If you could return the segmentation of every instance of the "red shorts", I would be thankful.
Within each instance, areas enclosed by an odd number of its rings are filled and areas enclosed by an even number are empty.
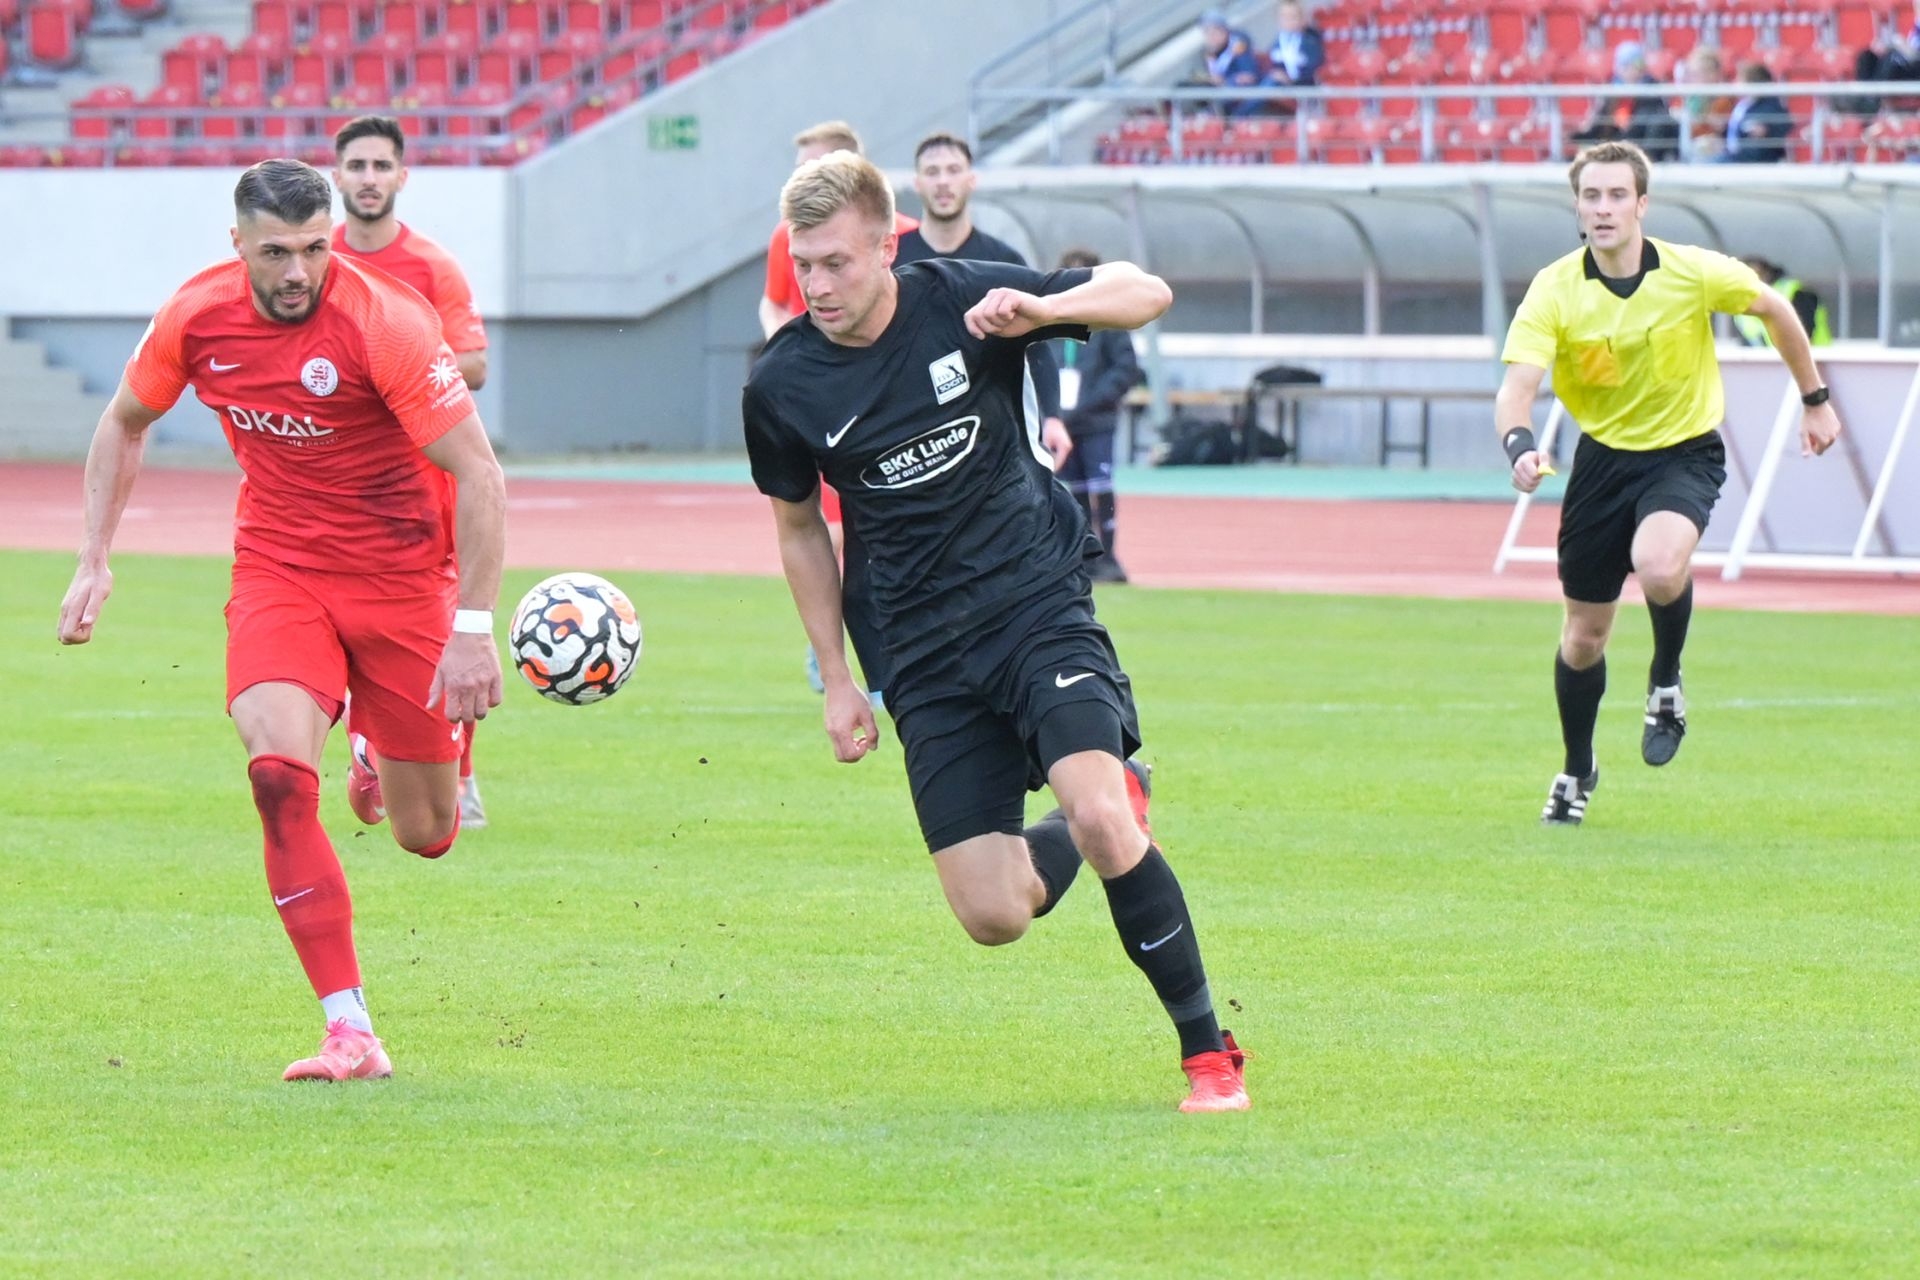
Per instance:
[[[379,756],[403,762],[448,762],[461,756],[460,728],[424,704],[448,637],[457,600],[457,579],[450,567],[390,573],[335,573],[294,568],[242,550],[236,557],[228,606],[227,703],[256,683],[277,682],[302,686],[333,721],[339,720],[348,691],[353,699],[353,730],[366,736]]]
[[[827,523],[842,523],[842,518],[840,498],[836,490],[826,483],[823,478],[820,484],[821,511]]]

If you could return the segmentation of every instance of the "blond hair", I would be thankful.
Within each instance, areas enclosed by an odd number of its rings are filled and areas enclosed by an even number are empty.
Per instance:
[[[864,155],[863,143],[851,124],[841,120],[833,120],[816,124],[795,135],[792,143],[797,149],[824,145],[830,150],[844,150]]]
[[[854,208],[867,220],[890,230],[894,220],[894,201],[891,186],[878,168],[855,152],[838,150],[800,165],[784,185],[781,195],[781,217],[795,230],[807,230],[824,224],[843,209]]]
[[[1650,163],[1646,153],[1638,146],[1628,141],[1605,141],[1587,147],[1578,153],[1570,168],[1569,179],[1575,195],[1579,195],[1581,175],[1586,166],[1593,164],[1626,163],[1634,174],[1637,196],[1647,195],[1650,178]]]

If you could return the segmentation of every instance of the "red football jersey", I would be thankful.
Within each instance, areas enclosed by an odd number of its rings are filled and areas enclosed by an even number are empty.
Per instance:
[[[452,350],[459,353],[486,349],[488,342],[483,322],[473,301],[470,285],[452,255],[436,242],[401,223],[397,238],[384,248],[368,254],[357,251],[347,243],[344,224],[335,225],[332,236],[333,252],[373,265],[421,293],[439,314],[445,339]]]
[[[335,257],[308,319],[292,324],[266,319],[255,310],[245,264],[236,258],[206,269],[182,286],[159,311],[126,367],[127,387],[142,404],[159,412],[169,409],[191,381],[199,399],[215,412],[244,474],[236,516],[235,545],[293,566],[327,570],[400,571],[451,563],[453,480],[420,451],[476,411],[433,312],[409,288]]]

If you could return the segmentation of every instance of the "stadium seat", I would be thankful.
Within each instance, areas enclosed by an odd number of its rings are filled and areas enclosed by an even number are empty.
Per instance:
[[[179,85],[162,84],[141,100],[130,113],[131,131],[135,138],[149,140],[171,139],[189,135],[192,129],[191,120],[169,113],[201,105],[205,98],[201,93]]]
[[[479,52],[475,66],[475,82],[516,89],[531,81],[540,43],[536,37],[524,31],[508,29],[504,31],[487,47]]]
[[[383,33],[403,35],[416,44],[428,36],[427,6],[419,0],[398,0],[382,6],[380,20],[380,28]]]
[[[346,0],[321,0],[314,8],[313,34],[317,36],[333,35],[346,37],[350,41],[359,38],[358,25],[352,5]]]
[[[621,39],[601,69],[602,84],[611,84],[628,80],[665,57],[671,46],[665,37],[657,34],[629,35]]]
[[[699,70],[705,60],[704,50],[697,48],[681,50],[668,58],[663,74],[665,83],[673,83]]]
[[[97,168],[106,165],[107,150],[99,145],[81,144],[70,144],[47,149],[47,168]]]
[[[573,98],[573,92],[565,86],[545,86],[530,93],[506,115],[506,129],[517,136],[533,129],[549,129],[564,122],[565,113]]]
[[[550,81],[574,75],[593,66],[605,52],[605,38],[596,30],[577,29],[564,32],[541,52],[537,60],[538,78],[543,81]]]
[[[605,35],[613,29],[609,7],[596,0],[568,0],[561,12],[561,26],[563,31],[592,31]]]
[[[287,85],[270,100],[271,111],[264,115],[259,122],[258,131],[262,137],[286,140],[295,144],[310,138],[316,132],[319,122],[311,113],[328,105],[328,94],[324,87],[316,84],[296,82]]]
[[[288,47],[284,39],[278,36],[256,32],[248,35],[225,57],[220,77],[221,86],[229,88],[239,85],[255,85],[264,89],[272,87],[284,76],[288,59]]]
[[[230,82],[208,100],[207,105],[224,111],[247,114],[209,115],[199,121],[199,135],[202,139],[216,141],[239,139],[246,130],[243,126],[262,113],[268,105],[266,93],[259,84]]]
[[[11,144],[0,146],[0,168],[36,168],[45,167],[48,163],[47,148],[29,145]]]
[[[189,89],[197,95],[204,95],[210,87],[219,83],[227,50],[220,36],[202,33],[188,36],[162,54],[162,82]]]
[[[276,37],[289,47],[297,37],[295,6],[286,0],[254,0],[252,7],[252,34],[261,36]]]
[[[4,43],[4,37],[16,35],[21,11],[21,0],[0,0],[0,44]],[[41,156],[44,160],[44,151]]]
[[[627,31],[654,32],[663,29],[666,24],[666,12],[663,0],[626,0],[622,22],[623,29]]]
[[[434,110],[446,106],[451,96],[445,85],[431,84],[417,84],[393,100],[393,109],[400,122],[400,129],[409,139],[434,137],[440,133],[440,117],[410,114],[424,110]]]
[[[70,105],[69,132],[74,139],[111,139],[124,131],[127,116],[135,104],[136,95],[130,87],[119,85],[107,85],[98,87],[77,99]]]
[[[80,31],[76,16],[69,9],[49,4],[38,4],[26,12],[26,55],[28,60],[40,66],[60,70],[76,67],[81,62]]]
[[[466,86],[474,77],[474,64],[478,46],[474,36],[461,32],[446,31],[422,41],[415,50],[410,81],[415,89],[429,85],[439,85],[450,93]]]
[[[404,86],[407,73],[414,60],[415,48],[413,38],[399,32],[384,31],[356,45],[349,61],[349,79],[355,86],[375,86],[388,96]]]

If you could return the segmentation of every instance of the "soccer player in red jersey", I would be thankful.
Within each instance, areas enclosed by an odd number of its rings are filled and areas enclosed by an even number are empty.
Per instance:
[[[341,865],[318,818],[319,764],[324,743],[351,690],[359,723],[374,745],[395,839],[410,852],[436,859],[451,849],[459,828],[456,764],[465,734],[501,700],[501,672],[491,624],[504,549],[504,479],[436,316],[411,289],[330,253],[331,191],[323,174],[298,161],[276,158],[248,168],[236,187],[235,259],[202,270],[165,302],[135,350],[90,445],[85,474],[85,541],[58,619],[62,643],[87,643],[111,589],[110,547],[140,467],[146,432],[192,382],[198,398],[218,415],[242,472],[228,617],[227,696],[264,832],[267,887],[324,1013],[325,1033],[318,1055],[292,1063],[284,1078],[338,1080],[389,1076],[392,1067],[368,1016],[353,939],[351,903]]]
[[[843,577],[843,617],[876,708],[880,705],[887,678],[884,653],[871,605],[867,602],[864,554],[855,541],[855,552]],[[797,283],[790,247],[788,223],[782,218],[770,237],[763,295],[758,310],[764,337],[769,338],[792,319],[807,312],[807,304]],[[837,120],[819,123],[794,136],[795,168],[839,149],[863,156],[863,142],[850,124]],[[836,555],[845,558],[846,540],[838,492],[823,482],[820,489],[821,507]],[[825,690],[815,651],[809,646],[806,662],[809,685],[819,694]],[[913,217],[894,211],[896,232],[903,234],[920,225]]]
[[[404,163],[405,135],[396,119],[364,115],[349,122],[336,133],[334,183],[341,195],[347,217],[331,233],[334,253],[370,264],[417,290],[441,317],[442,331],[468,388],[479,391],[487,375],[487,334],[463,272],[448,250],[398,220],[394,208],[409,175]],[[352,731],[349,713],[349,732],[352,743],[349,797],[357,816],[371,826],[384,817],[382,797],[364,736]],[[464,740],[460,766],[460,812],[464,830],[485,827],[486,818],[473,768],[474,734]]]

